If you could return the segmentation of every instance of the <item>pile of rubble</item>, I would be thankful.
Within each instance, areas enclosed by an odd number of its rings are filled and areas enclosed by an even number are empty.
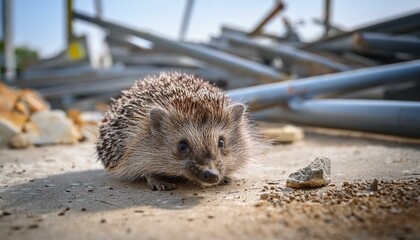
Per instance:
[[[0,83],[0,147],[8,146],[16,148],[22,148],[34,145],[61,144],[73,144],[86,139],[95,139],[97,123],[96,119],[93,119],[77,110],[70,110],[67,113],[61,110],[51,110],[49,105],[37,92],[27,89],[21,90],[12,88]]]

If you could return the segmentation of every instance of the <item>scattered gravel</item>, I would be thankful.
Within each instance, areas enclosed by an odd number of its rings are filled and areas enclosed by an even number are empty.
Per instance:
[[[267,192],[266,188],[262,188],[261,201],[254,206],[270,209],[270,216],[277,216],[287,222],[292,222],[296,225],[308,223],[307,219],[315,219],[317,223],[315,227],[320,228],[324,224],[328,224],[330,232],[326,235],[331,237],[335,234],[342,237],[345,233],[339,229],[357,229],[369,232],[369,236],[385,236],[388,238],[404,238],[412,236],[416,237],[420,223],[420,218],[418,214],[420,211],[420,177],[415,179],[393,180],[376,180],[366,181],[343,182],[341,186],[328,186],[324,188],[307,190],[295,190],[278,186],[273,190]],[[352,233],[348,233],[350,237]]]

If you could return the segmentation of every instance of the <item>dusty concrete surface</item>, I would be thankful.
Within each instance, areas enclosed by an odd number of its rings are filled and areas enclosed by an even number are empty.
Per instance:
[[[260,161],[253,164],[230,184],[204,189],[190,185],[179,185],[177,190],[166,192],[151,192],[143,182],[135,183],[122,182],[108,176],[95,160],[93,142],[70,146],[54,146],[21,150],[0,149],[0,239],[294,239],[321,238],[358,239],[368,238],[385,239],[420,239],[420,198],[419,193],[420,157],[420,145],[412,143],[399,143],[355,137],[324,135],[313,131],[302,141],[293,144],[272,146]],[[284,187],[289,173],[307,164],[319,156],[328,156],[332,163],[332,185],[315,190],[295,192],[293,199],[288,196],[292,190]],[[325,200],[329,190],[337,192],[344,191],[343,181],[360,186],[361,200],[354,197]],[[379,179],[379,191],[374,193],[363,193],[363,187],[375,178]],[[392,201],[392,205],[381,204]],[[393,184],[396,178],[400,184]],[[387,197],[387,190],[393,192]],[[357,204],[362,201],[366,206]]]

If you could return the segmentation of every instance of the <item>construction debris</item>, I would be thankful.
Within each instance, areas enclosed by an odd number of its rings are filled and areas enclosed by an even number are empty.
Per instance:
[[[82,136],[79,130],[75,126],[71,120],[67,118],[65,112],[58,110],[51,111],[43,111],[37,112],[31,116],[30,122],[26,126],[27,133],[30,137],[32,143],[36,145],[55,144],[59,143],[64,144],[72,144],[76,143],[80,140],[82,140]]]
[[[15,134],[19,133],[20,129],[12,122],[3,117],[3,113],[0,117],[0,146],[3,146],[9,143],[11,136],[12,138]]]
[[[14,107],[14,105],[18,97],[14,90],[9,88],[4,84],[3,85],[0,81],[0,110],[11,111]]]
[[[291,125],[284,125],[286,126],[278,127],[264,127],[260,129],[260,134],[261,132],[262,136],[269,140],[274,142],[285,143],[292,143],[299,140],[303,139],[304,135],[304,133],[302,129]]]
[[[93,139],[96,137],[97,121],[87,121],[83,120],[81,112],[76,110],[69,111],[67,117],[65,112],[60,110],[51,110],[49,105],[37,92],[27,89],[22,90],[10,88],[0,82],[0,148],[8,145],[14,148],[23,148],[32,145],[59,144],[73,144],[85,139]]]
[[[326,157],[317,158],[306,167],[299,170],[289,175],[289,176],[286,182],[286,187],[297,188],[303,188],[320,187],[326,185],[331,182],[331,163],[330,159]]]

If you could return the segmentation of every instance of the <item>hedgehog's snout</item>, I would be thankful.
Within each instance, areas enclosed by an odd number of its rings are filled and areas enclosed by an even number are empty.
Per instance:
[[[219,183],[221,178],[220,173],[220,171],[215,167],[213,163],[206,164],[198,163],[195,161],[191,161],[189,165],[189,170],[192,176],[200,182],[208,184],[215,184]]]
[[[207,169],[203,171],[198,175],[199,180],[205,183],[213,184],[218,183],[220,178],[219,173],[216,169]]]

